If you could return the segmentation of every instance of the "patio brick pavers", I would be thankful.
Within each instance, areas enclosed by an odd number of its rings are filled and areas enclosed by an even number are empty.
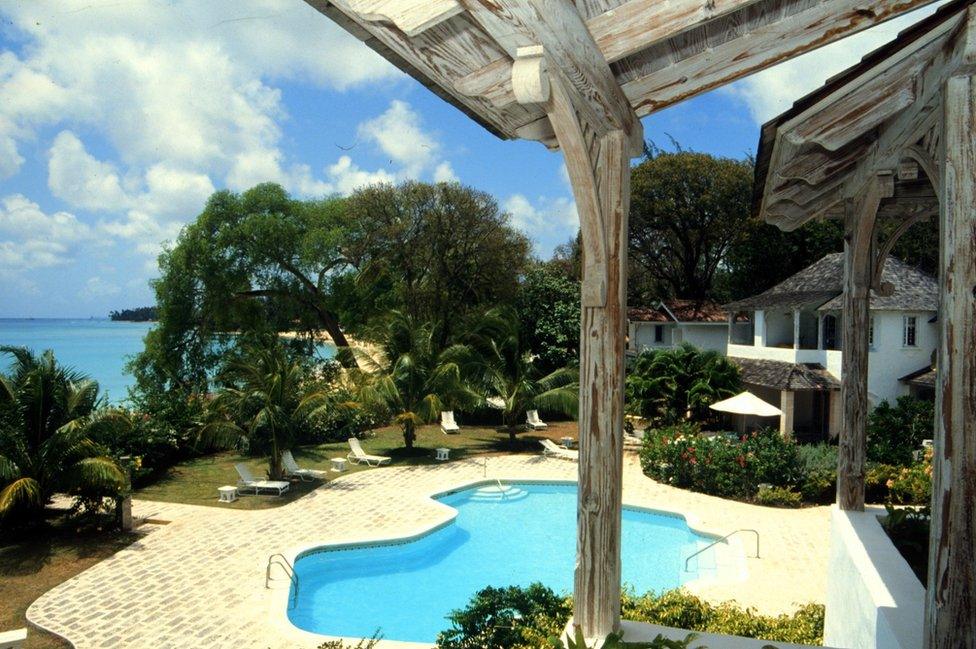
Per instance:
[[[316,639],[290,628],[281,609],[281,589],[288,588],[284,579],[276,579],[276,589],[264,589],[265,567],[269,554],[293,551],[303,546],[414,534],[449,519],[449,510],[429,499],[429,495],[482,479],[576,479],[575,463],[526,455],[489,457],[486,470],[481,459],[450,462],[438,466],[388,467],[347,475],[283,507],[267,510],[247,511],[143,501],[134,502],[134,515],[170,523],[146,526],[152,530],[127,548],[44,594],[27,611],[29,621],[70,640],[76,648],[114,647],[162,649],[168,647],[254,647],[258,648],[317,647]],[[791,610],[795,602],[823,602],[825,596],[829,517],[827,507],[789,510],[760,507],[687,492],[653,482],[642,475],[635,456],[627,454],[624,473],[624,502],[678,512],[698,520],[701,528],[720,535],[741,527],[759,529],[762,541],[762,559],[746,559],[747,573],[742,579],[692,583],[689,589],[711,600],[733,599],[771,614]],[[751,539],[742,538],[742,546],[751,553]]]

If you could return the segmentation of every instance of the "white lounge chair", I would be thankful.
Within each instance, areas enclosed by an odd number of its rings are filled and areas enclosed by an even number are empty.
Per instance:
[[[279,496],[288,491],[290,487],[290,483],[286,481],[260,480],[255,478],[246,465],[238,463],[234,465],[239,475],[238,489],[253,489],[256,496],[262,489],[270,491],[276,491]]]
[[[574,461],[578,461],[579,457],[578,452],[567,449],[557,445],[551,439],[544,439],[539,441],[543,448],[543,456],[552,457]]]
[[[326,471],[311,469],[303,469],[299,467],[290,450],[283,451],[281,458],[283,466],[287,475],[291,476],[295,476],[299,478],[303,481],[313,481],[316,479],[324,479],[327,474]]]
[[[533,430],[543,430],[547,428],[547,424],[540,419],[537,410],[528,410],[526,414],[528,427]]]
[[[351,451],[347,457],[348,460],[354,463],[359,464],[365,463],[369,466],[378,466],[389,463],[391,459],[390,457],[366,454],[357,438],[349,438],[348,441]]]
[[[447,434],[458,433],[460,429],[455,420],[453,411],[441,411],[441,428],[443,432]]]

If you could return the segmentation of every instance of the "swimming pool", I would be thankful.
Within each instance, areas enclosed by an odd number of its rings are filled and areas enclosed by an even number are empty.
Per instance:
[[[429,643],[450,624],[445,617],[453,610],[465,606],[475,592],[487,586],[527,585],[538,581],[559,592],[571,593],[575,559],[577,490],[574,484],[506,483],[502,489],[493,484],[473,487],[438,497],[439,501],[458,510],[455,520],[417,539],[399,543],[315,549],[301,553],[294,564],[299,584],[298,594],[288,612],[289,620],[300,629],[333,636],[368,637],[379,629],[385,639]],[[622,558],[623,581],[639,592],[672,588],[703,575],[704,568],[683,572],[684,558],[713,540],[692,532],[683,517],[630,508],[623,509]]]

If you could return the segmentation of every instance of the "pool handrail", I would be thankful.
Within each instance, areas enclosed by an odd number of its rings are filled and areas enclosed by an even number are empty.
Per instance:
[[[736,533],[743,532],[750,532],[756,535],[756,547],[755,558],[760,558],[760,536],[758,530],[747,528],[742,528],[733,531],[720,538],[717,539],[688,556],[685,560],[684,567],[685,572],[689,571],[688,565],[691,559],[711,548],[719,543],[724,542]]]
[[[283,554],[279,553],[273,553],[268,558],[268,562],[266,568],[266,577],[265,588],[270,588],[271,573],[272,565],[279,565],[288,577],[293,587],[290,599],[290,604],[289,608],[293,608],[297,602],[299,587],[299,582],[297,574],[293,566]]]

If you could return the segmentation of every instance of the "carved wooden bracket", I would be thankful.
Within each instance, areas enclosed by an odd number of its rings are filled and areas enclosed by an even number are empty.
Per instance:
[[[547,102],[551,92],[549,76],[543,46],[537,45],[528,47],[520,47],[517,51],[517,57],[512,66],[512,88],[517,101],[521,104],[538,104]]]

